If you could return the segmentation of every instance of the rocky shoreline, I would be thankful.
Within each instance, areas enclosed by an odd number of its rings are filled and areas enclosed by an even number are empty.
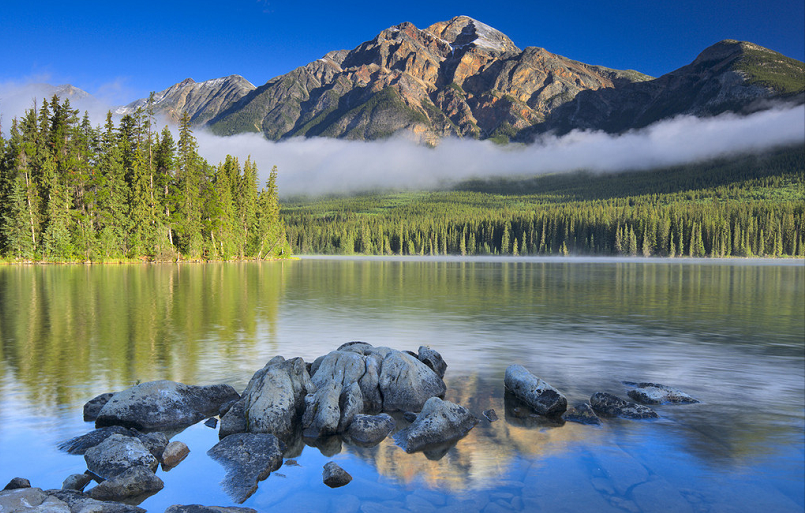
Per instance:
[[[85,457],[86,473],[67,476],[60,491],[35,488],[25,478],[15,478],[0,493],[0,509],[3,513],[43,511],[58,513],[137,513],[146,511],[136,506],[165,487],[157,470],[168,471],[182,462],[191,449],[180,441],[170,439],[198,421],[218,430],[219,442],[206,453],[227,470],[222,486],[234,503],[242,504],[257,490],[260,482],[300,453],[305,444],[320,447],[324,455],[330,441],[372,448],[390,436],[405,453],[422,452],[430,459],[441,458],[478,423],[498,421],[495,410],[476,412],[443,399],[447,389],[443,379],[448,366],[437,351],[421,345],[416,353],[352,341],[311,362],[277,356],[255,373],[241,395],[229,385],[192,386],[165,380],[139,384],[125,390],[94,397],[84,405],[84,421],[95,421],[96,430],[61,443],[59,449]],[[510,365],[505,372],[505,421],[515,425],[558,426],[567,421],[598,426],[606,418],[651,419],[659,416],[648,404],[681,404],[698,402],[684,392],[656,383],[623,382],[633,403],[605,392],[595,392],[587,402],[570,406],[561,392],[519,365]],[[353,477],[334,462],[327,462],[322,473],[323,483],[333,488],[347,485]],[[255,511],[249,508],[173,505],[165,513],[239,513]]]

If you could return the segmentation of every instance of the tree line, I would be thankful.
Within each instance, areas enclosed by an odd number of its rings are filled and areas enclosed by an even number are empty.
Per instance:
[[[290,244],[297,253],[402,255],[592,255],[724,257],[730,256],[749,257],[805,256],[803,150],[795,148],[758,160],[743,158],[706,166],[700,165],[644,173],[598,176],[583,174],[545,177],[530,181],[528,193],[504,193],[500,191],[519,188],[514,183],[485,184],[496,193],[480,192],[484,184],[473,182],[468,190],[392,194],[286,202],[283,211]],[[647,193],[665,187],[669,193]]]
[[[187,113],[180,119],[177,142],[168,127],[156,131],[152,94],[145,108],[126,115],[115,124],[110,111],[103,126],[93,127],[86,112],[81,120],[68,101],[55,96],[26,111],[22,118],[13,120],[6,140],[0,131],[0,256],[13,261],[45,261],[174,260],[266,258],[290,254],[279,206],[275,166],[264,188],[258,190],[258,169],[249,158],[242,164],[231,155],[215,167],[200,157]]]

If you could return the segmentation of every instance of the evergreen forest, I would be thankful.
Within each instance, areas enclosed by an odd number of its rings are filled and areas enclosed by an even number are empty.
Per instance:
[[[282,214],[290,243],[295,253],[394,255],[557,255],[736,257],[758,257],[805,256],[803,213],[805,209],[805,148],[797,145],[758,156],[744,155],[696,164],[648,171],[599,174],[580,172],[547,175],[525,179],[474,180],[462,183],[450,190],[430,192],[403,192],[317,199],[301,198],[283,202]]]
[[[93,127],[86,113],[81,120],[76,110],[56,96],[37,105],[12,122],[7,140],[0,135],[0,256],[7,261],[21,262],[108,261],[156,261],[254,259],[274,258],[291,254],[279,212],[276,167],[272,171],[265,187],[258,191],[258,169],[249,158],[242,164],[231,155],[215,167],[200,157],[187,114],[180,121],[177,142],[168,127],[156,131],[152,97],[145,108],[121,118],[116,126],[109,112],[104,126]]]

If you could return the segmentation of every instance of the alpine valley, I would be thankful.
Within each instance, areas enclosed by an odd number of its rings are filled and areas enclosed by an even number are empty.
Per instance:
[[[153,95],[155,111],[176,121],[186,112],[195,126],[205,126],[220,136],[256,131],[272,141],[298,136],[374,140],[401,133],[430,145],[447,136],[527,142],[546,130],[562,134],[574,129],[592,129],[618,133],[682,114],[710,116],[726,112],[747,113],[766,108],[776,102],[799,104],[805,102],[805,67],[802,62],[748,42],[724,40],[706,49],[690,64],[657,78],[632,70],[618,70],[578,62],[537,47],[518,48],[509,37],[487,25],[464,15],[420,29],[407,22],[390,28],[351,50],[337,50],[257,87],[238,75],[197,82],[189,78]],[[123,115],[147,104],[142,98],[117,110]]]

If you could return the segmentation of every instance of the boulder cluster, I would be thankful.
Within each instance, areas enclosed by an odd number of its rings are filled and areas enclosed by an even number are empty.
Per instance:
[[[363,447],[375,446],[392,434],[396,444],[408,453],[422,451],[429,457],[441,457],[482,419],[492,423],[498,419],[493,409],[476,416],[465,407],[443,400],[446,390],[443,379],[447,366],[439,353],[422,345],[416,354],[352,341],[308,364],[300,358],[275,357],[254,374],[241,395],[228,385],[190,386],[170,381],[146,382],[116,393],[106,393],[92,399],[84,406],[84,420],[95,422],[96,430],[64,442],[58,447],[71,454],[84,455],[87,472],[66,477],[61,490],[32,489],[26,479],[16,478],[0,493],[0,512],[36,511],[123,513],[143,512],[137,505],[163,488],[164,483],[156,473],[160,465],[164,473],[181,463],[190,451],[184,443],[169,439],[187,427],[206,419],[205,425],[219,429],[219,441],[207,454],[227,469],[223,486],[234,502],[242,503],[256,491],[259,483],[284,464],[296,464],[292,458],[305,443],[319,448],[325,456],[339,453],[341,441]],[[541,425],[571,421],[597,425],[602,417],[651,418],[658,415],[650,408],[599,391],[588,402],[568,409],[567,400],[560,392],[519,365],[511,365],[505,372],[506,418],[514,423],[529,417],[538,418]],[[624,382],[633,388],[628,395],[640,402],[653,404],[697,402],[685,393],[658,384]],[[322,482],[332,488],[347,485],[353,478],[334,462],[326,463]],[[247,512],[249,508],[226,508],[176,504],[167,510],[172,513]],[[396,419],[402,419],[404,427],[398,428]]]

